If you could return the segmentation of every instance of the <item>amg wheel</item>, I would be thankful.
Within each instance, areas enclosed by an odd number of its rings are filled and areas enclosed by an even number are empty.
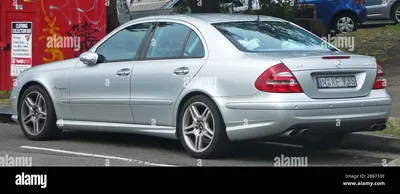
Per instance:
[[[18,107],[18,120],[20,124],[22,131],[26,137],[32,140],[45,140],[54,138],[59,136],[61,130],[57,128],[56,123],[56,117],[53,105],[50,97],[46,91],[40,86],[35,85],[28,88],[22,95],[21,101]]]
[[[185,103],[179,115],[178,131],[181,143],[186,151],[193,157],[203,159],[221,157],[227,152],[230,142],[226,134],[226,128],[219,110],[212,100],[204,96],[199,95],[191,98]]]

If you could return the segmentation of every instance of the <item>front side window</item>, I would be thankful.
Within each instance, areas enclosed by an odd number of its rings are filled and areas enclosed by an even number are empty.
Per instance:
[[[139,24],[129,26],[121,30],[108,39],[102,44],[97,48],[96,53],[100,55],[102,59],[102,62],[114,61],[127,60],[133,60],[136,56],[137,52],[139,52],[139,47],[151,25],[151,23],[145,23]]]
[[[157,27],[155,32],[150,42],[150,44],[146,54],[146,58],[150,59],[155,58],[177,58],[181,56],[186,39],[191,29],[184,25],[176,23],[166,22],[160,22]]]
[[[299,50],[310,50],[331,51],[336,49],[324,43],[324,41],[310,33],[288,22],[274,21],[249,21],[245,22],[238,22],[218,23],[212,24],[216,28],[240,50],[246,52],[261,52],[276,51]]]

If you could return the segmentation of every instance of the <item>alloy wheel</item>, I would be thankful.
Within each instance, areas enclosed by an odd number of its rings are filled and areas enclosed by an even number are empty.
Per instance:
[[[183,117],[182,129],[183,131],[184,140],[186,144],[192,151],[197,152],[202,152],[206,150],[211,144],[214,138],[215,124],[214,117],[209,107],[205,104],[201,102],[195,102],[188,106],[188,107],[185,111]]]
[[[25,98],[21,107],[22,124],[28,133],[32,135],[38,135],[43,129],[46,123],[47,119],[47,111],[46,102],[43,96],[43,95],[38,92],[34,91],[34,92],[29,93]]]

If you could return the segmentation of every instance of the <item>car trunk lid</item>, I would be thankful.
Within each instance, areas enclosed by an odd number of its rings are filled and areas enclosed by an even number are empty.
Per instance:
[[[375,80],[377,69],[376,62],[373,57],[356,55],[340,52],[273,52],[259,54],[251,53],[247,55],[251,56],[266,57],[280,59],[292,72],[301,86],[305,94],[311,98],[318,99],[347,98],[367,96],[370,92],[373,86]]]

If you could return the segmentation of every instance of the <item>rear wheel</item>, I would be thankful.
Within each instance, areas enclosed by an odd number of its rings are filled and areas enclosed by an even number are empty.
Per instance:
[[[332,26],[333,30],[335,30],[336,33],[344,33],[356,31],[358,26],[358,22],[357,19],[354,14],[346,13],[341,13],[337,15],[333,20]]]
[[[190,98],[183,106],[179,115],[179,120],[177,129],[179,134],[180,140],[184,148],[192,157],[204,159],[222,157],[227,153],[230,143],[226,133],[226,128],[222,117],[217,106],[215,105],[213,101],[206,97],[201,95],[197,95]]]
[[[400,3],[398,3],[395,5],[394,6],[391,12],[391,18],[396,24],[400,23]]]
[[[32,140],[46,140],[54,138],[60,135],[61,131],[56,125],[56,118],[54,108],[50,97],[46,91],[40,86],[35,85],[28,88],[22,95],[21,102],[19,103],[18,120],[20,124],[22,131],[26,137]]]

